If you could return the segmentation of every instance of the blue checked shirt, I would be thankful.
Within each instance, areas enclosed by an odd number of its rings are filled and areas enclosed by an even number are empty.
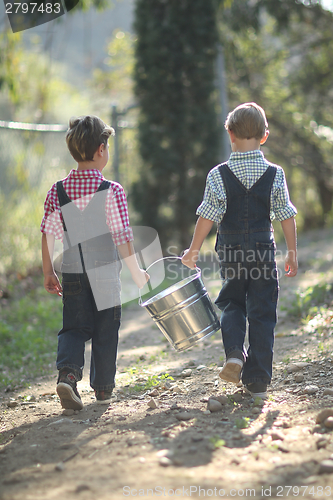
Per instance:
[[[208,219],[217,223],[221,223],[227,208],[227,197],[224,185],[219,170],[219,166],[215,166],[208,174],[203,201],[198,208],[196,213],[203,218]],[[260,149],[243,153],[237,152],[231,153],[228,163],[229,168],[246,188],[250,189],[253,185],[263,174],[270,164],[265,158]],[[280,221],[290,218],[296,215],[298,212],[290,200],[284,172],[281,166],[274,165],[277,169],[271,192],[271,203],[270,218]]]

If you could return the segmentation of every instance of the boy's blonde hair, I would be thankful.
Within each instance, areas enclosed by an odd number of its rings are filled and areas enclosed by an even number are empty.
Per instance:
[[[238,139],[250,139],[254,138],[260,140],[265,136],[265,133],[268,129],[268,122],[264,110],[260,106],[253,102],[241,104],[229,113],[225,122],[225,129],[233,132]]]
[[[100,145],[103,143],[105,148],[110,135],[115,135],[114,129],[106,124],[99,118],[96,116],[90,115],[70,119],[69,123],[69,127],[66,134],[66,142],[69,150],[74,159],[78,162],[92,161],[95,153]]]

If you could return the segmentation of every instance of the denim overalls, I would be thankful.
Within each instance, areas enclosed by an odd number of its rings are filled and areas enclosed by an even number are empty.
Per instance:
[[[109,181],[103,181],[84,211],[79,210],[71,200],[64,189],[61,180],[57,184],[57,192],[63,218],[64,234],[64,247],[62,267],[63,309],[63,327],[58,334],[58,345],[57,366],[58,370],[65,367],[73,369],[78,380],[81,380],[84,363],[85,342],[92,339],[90,378],[91,387],[96,390],[111,390],[115,385],[116,359],[121,312],[120,301],[120,274],[121,264],[109,228],[106,223],[105,206],[107,191],[110,185]]]
[[[276,173],[276,168],[270,165],[265,172],[249,190],[242,184],[225,163],[219,169],[227,195],[227,210],[218,229],[216,248],[219,258],[222,278],[224,282],[216,303],[222,312],[221,321],[222,337],[227,358],[234,352],[243,352],[246,360],[243,368],[242,379],[244,385],[254,382],[270,383],[272,375],[272,367],[274,332],[277,318],[276,313],[278,294],[278,279],[275,258],[275,245],[270,217],[270,199],[272,186]],[[243,347],[246,331],[246,319],[249,326],[249,347],[246,355]]]

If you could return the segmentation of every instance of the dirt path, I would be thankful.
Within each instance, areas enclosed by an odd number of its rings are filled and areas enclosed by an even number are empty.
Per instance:
[[[0,500],[103,499],[134,497],[234,497],[271,498],[298,497],[315,499],[333,496],[333,438],[331,430],[315,423],[320,409],[333,408],[333,348],[331,334],[331,316],[327,316],[325,326],[312,324],[302,329],[291,323],[283,308],[289,304],[297,287],[316,282],[324,277],[331,279],[332,259],[332,233],[316,234],[316,243],[304,240],[300,258],[300,271],[298,279],[292,283],[282,278],[281,283],[280,316],[274,354],[274,376],[267,401],[262,405],[231,384],[225,384],[218,378],[219,368],[223,363],[223,349],[219,335],[201,343],[182,354],[174,352],[147,314],[137,306],[124,310],[119,350],[117,385],[114,402],[108,407],[96,405],[89,384],[87,370],[79,388],[85,407],[75,415],[64,415],[55,392],[56,373],[52,378],[37,380],[29,389],[1,394],[0,485]],[[221,396],[222,408],[214,413],[207,410],[208,398]],[[148,407],[152,398],[156,404],[156,409]]]

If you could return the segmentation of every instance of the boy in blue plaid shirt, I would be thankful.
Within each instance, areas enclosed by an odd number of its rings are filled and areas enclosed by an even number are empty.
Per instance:
[[[228,114],[225,124],[231,142],[232,152],[228,161],[212,169],[208,174],[203,201],[197,210],[198,218],[190,248],[185,252],[182,263],[194,269],[203,242],[216,221],[218,225],[216,248],[219,258],[223,285],[215,304],[222,310],[221,327],[226,359],[220,375],[223,380],[236,383],[241,380],[253,397],[266,398],[267,385],[271,383],[274,335],[274,329],[277,321],[278,277],[275,256],[276,249],[271,222],[274,218],[281,222],[287,246],[285,265],[286,277],[296,276],[298,267],[297,258],[295,216],[297,212],[290,199],[283,169],[268,162],[259,147],[266,142],[269,134],[268,125],[264,110],[255,103],[244,103]],[[249,326],[249,346],[246,353],[244,348],[247,321]]]

